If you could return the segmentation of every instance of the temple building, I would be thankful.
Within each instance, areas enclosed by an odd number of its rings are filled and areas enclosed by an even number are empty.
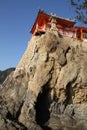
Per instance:
[[[48,14],[41,10],[39,10],[37,17],[32,28],[30,32],[34,35],[37,35],[45,33],[47,31],[53,30],[54,31],[60,35],[69,37],[79,39],[77,40],[82,40],[87,42],[87,28],[81,27],[79,27],[75,26],[75,24],[76,22],[72,20],[68,19],[65,19],[52,14]]]

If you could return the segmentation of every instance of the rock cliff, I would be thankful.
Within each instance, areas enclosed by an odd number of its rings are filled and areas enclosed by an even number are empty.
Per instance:
[[[58,35],[51,31],[44,34],[36,36],[32,36],[31,40],[30,40],[27,48],[15,71],[8,76],[2,85],[0,89],[0,126],[1,130],[58,130],[82,130],[87,130],[87,59],[87,43],[74,39],[66,37],[62,37]]]

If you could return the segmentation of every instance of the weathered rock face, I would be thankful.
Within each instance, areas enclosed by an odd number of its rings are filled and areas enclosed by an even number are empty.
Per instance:
[[[17,130],[17,129],[21,130],[25,129],[34,130],[59,130],[57,129],[66,130],[87,130],[87,123],[86,125],[87,119],[87,60],[86,62],[87,56],[87,43],[75,40],[75,39],[64,37],[63,38],[56,35],[50,31],[45,34],[37,36],[33,36],[29,43],[28,47],[24,54],[15,71],[9,75],[5,81],[2,85],[0,91],[0,98],[1,96],[0,103],[1,101],[0,110],[0,126],[1,130]]]

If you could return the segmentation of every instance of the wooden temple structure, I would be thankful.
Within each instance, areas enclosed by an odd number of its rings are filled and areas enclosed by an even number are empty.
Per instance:
[[[75,38],[79,40],[82,40],[87,42],[87,28],[74,26],[74,25],[76,22],[72,20],[68,19],[65,19],[52,14],[50,15],[41,10],[39,10],[37,17],[32,28],[30,32],[34,35],[37,35],[45,33],[47,30],[51,30],[56,31],[59,35]]]

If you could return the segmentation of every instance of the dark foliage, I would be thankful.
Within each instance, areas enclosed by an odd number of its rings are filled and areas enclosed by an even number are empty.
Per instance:
[[[87,0],[70,0],[71,7],[72,6],[75,10],[75,15],[76,13],[75,18],[77,21],[87,25]]]

